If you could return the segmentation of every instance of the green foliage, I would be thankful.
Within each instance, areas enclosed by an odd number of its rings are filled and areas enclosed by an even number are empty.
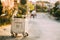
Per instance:
[[[24,5],[28,2],[25,0],[20,0],[20,2],[23,6]]]
[[[23,15],[26,15],[27,11],[27,6],[25,5],[18,5],[18,11],[17,16],[14,17],[19,18],[23,18]]]
[[[36,11],[39,12],[46,12],[47,7],[43,7],[37,4],[36,5]]]
[[[60,17],[60,9],[59,9],[53,14],[57,17]]]
[[[0,26],[10,24],[11,22],[11,18],[7,18],[6,16],[1,17],[0,15]]]
[[[59,2],[58,0],[55,4],[55,6],[56,8],[58,4],[59,6]]]
[[[39,12],[40,12],[42,8],[41,7],[41,6],[36,4],[36,11]]]
[[[1,1],[0,2],[0,16],[2,13],[2,9],[3,7]]]
[[[60,17],[60,9],[56,7],[59,5],[59,1],[58,0],[55,4],[55,8],[54,6],[50,11],[50,15],[51,14],[55,17]]]
[[[36,5],[36,9],[41,9],[41,6],[40,5]]]
[[[25,15],[27,10],[26,8],[19,7],[19,11],[20,9],[19,13],[23,15]],[[21,11],[21,12],[20,13],[20,11]]]

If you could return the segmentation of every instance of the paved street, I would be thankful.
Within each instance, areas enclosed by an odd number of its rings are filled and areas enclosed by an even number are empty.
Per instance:
[[[22,39],[20,37],[16,38],[12,38],[11,39],[10,34],[11,36],[10,31],[11,26],[9,24],[8,27],[0,28],[0,40],[60,40],[60,22],[59,22],[48,17],[49,16],[45,13],[38,13],[36,17],[37,18],[27,18],[26,21],[26,30],[29,34],[29,36]],[[28,19],[28,20],[27,21],[27,19]]]

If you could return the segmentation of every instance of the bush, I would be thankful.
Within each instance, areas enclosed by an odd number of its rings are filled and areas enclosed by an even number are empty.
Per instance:
[[[47,12],[47,7],[43,7],[39,5],[36,4],[36,11],[39,12]]]
[[[11,18],[7,18],[5,15],[4,17],[0,16],[0,26],[10,24],[11,22]]]
[[[42,11],[42,7],[41,6],[36,4],[36,12],[38,12]]]
[[[20,2],[23,6],[24,5],[28,2],[25,0],[20,0]]]
[[[0,16],[2,14],[2,10],[3,6],[2,5],[1,0],[0,1]]]
[[[20,14],[25,15],[27,10],[26,8],[19,7],[19,10],[18,10]],[[19,11],[20,10],[20,11]]]
[[[54,9],[52,9],[54,8],[50,9],[50,15],[53,15],[54,13]]]
[[[41,6],[40,5],[36,5],[36,9],[41,9]]]
[[[54,13],[55,17],[60,17],[60,9],[59,9]]]

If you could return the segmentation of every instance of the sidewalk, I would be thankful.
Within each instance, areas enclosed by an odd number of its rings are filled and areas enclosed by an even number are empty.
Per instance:
[[[8,25],[0,27],[0,36],[7,36],[10,35],[8,36],[12,35],[10,33],[10,29],[11,25]]]

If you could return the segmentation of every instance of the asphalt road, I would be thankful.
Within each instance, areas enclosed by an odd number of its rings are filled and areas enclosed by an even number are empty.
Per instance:
[[[0,40],[56,40],[60,40],[60,22],[59,22],[48,17],[49,16],[45,13],[38,13],[36,17],[34,18],[27,18],[26,21],[26,30],[29,34],[29,36],[24,38],[21,37],[13,38],[9,35],[12,35],[10,33],[11,25],[8,25],[8,27],[0,28]],[[22,38],[23,39],[21,39],[21,38]]]

